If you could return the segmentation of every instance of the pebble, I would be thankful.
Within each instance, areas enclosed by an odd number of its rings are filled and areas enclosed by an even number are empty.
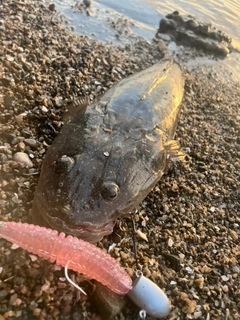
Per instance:
[[[185,304],[182,309],[182,311],[186,314],[190,314],[194,312],[196,308],[197,304],[196,305],[196,301],[189,299],[188,295],[184,292],[182,292],[180,296],[180,298]]]
[[[240,268],[237,266],[233,266],[232,268],[232,272],[235,273],[239,273],[240,272]]]
[[[15,116],[15,120],[17,124],[21,124],[23,122],[24,116],[27,114],[24,113],[20,113],[22,114],[19,114]]]
[[[19,142],[17,146],[18,148],[18,150],[23,151],[25,151],[26,147],[24,143],[25,142],[20,141],[22,142]]]
[[[32,168],[33,166],[33,164],[29,157],[26,153],[22,152],[16,152],[13,156],[13,160],[20,163],[25,167],[28,166],[26,167]]]
[[[40,270],[33,267],[32,268],[28,268],[27,271],[27,275],[31,278],[36,279],[38,278],[41,271]]]
[[[0,301],[4,300],[7,296],[8,294],[8,292],[7,291],[3,289],[4,290],[0,290]]]
[[[238,240],[238,235],[236,231],[231,229],[229,229],[229,234],[234,240]]]
[[[39,317],[41,313],[41,309],[39,308],[35,308],[32,313],[33,313],[34,318],[35,317]]]
[[[44,107],[46,106],[41,106],[42,113],[43,112],[45,113],[48,112],[48,108]]]
[[[30,138],[28,139],[24,139],[24,143],[29,146],[30,146],[31,149],[36,149],[36,148],[38,144],[38,142],[34,139]]]
[[[16,293],[14,294],[10,297],[9,304],[13,306],[20,306],[22,302],[22,300],[18,298],[18,296]]]
[[[202,277],[197,279],[196,278],[195,283],[198,288],[202,289],[204,284],[204,278]]]
[[[117,315],[118,315],[125,305],[127,301],[127,297],[125,296],[119,295],[115,293],[110,290],[105,286],[100,283],[96,282],[96,289],[94,295],[94,302],[100,312],[102,319],[112,319]]]

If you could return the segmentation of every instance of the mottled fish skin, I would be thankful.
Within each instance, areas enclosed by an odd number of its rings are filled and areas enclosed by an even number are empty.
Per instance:
[[[43,163],[40,179],[36,190],[33,207],[33,219],[34,223],[47,225],[53,228],[78,237],[90,242],[95,242],[99,240],[105,235],[110,234],[117,218],[136,208],[155,185],[162,175],[165,168],[167,159],[174,148],[172,142],[175,132],[180,111],[180,105],[183,94],[184,81],[180,67],[169,58],[165,58],[158,63],[147,69],[120,81],[95,102],[81,109],[73,119],[64,125],[60,133],[56,138],[47,153]]]

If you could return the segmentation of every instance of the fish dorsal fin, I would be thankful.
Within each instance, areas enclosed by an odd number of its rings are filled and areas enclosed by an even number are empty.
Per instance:
[[[179,160],[184,161],[186,155],[185,154],[181,149],[179,141],[175,140],[171,140],[167,142],[164,147],[165,147],[166,152],[167,156],[167,161],[171,161],[171,160],[175,161]]]
[[[71,121],[79,111],[86,108],[89,104],[90,103],[89,98],[88,96],[82,96],[84,97],[77,98],[69,102],[67,106],[67,109],[63,116],[63,120],[64,124],[65,124]]]

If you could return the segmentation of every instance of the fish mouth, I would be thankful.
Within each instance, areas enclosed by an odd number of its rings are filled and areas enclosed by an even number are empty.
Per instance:
[[[112,233],[113,229],[114,223],[112,223],[102,226],[97,227],[93,227],[88,225],[69,225],[67,224],[63,221],[57,218],[55,218],[49,222],[50,226],[69,234],[73,235],[91,243],[97,242],[101,240],[104,236],[109,234]]]
[[[95,243],[99,241],[104,237],[102,236],[108,235],[112,233],[115,222],[113,222],[96,227],[91,225],[92,224],[86,225],[85,225],[68,224],[62,220],[57,217],[50,217],[48,216],[46,217],[42,215],[37,215],[33,213],[33,221],[35,224],[43,226],[49,228],[58,230],[59,232],[63,232],[77,237],[81,239],[91,243]]]

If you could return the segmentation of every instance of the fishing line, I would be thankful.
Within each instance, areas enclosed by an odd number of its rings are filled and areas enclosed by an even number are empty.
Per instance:
[[[136,265],[136,269],[139,270],[140,270],[140,267],[138,259],[138,251],[137,247],[136,232],[135,217],[134,219],[133,213],[130,213],[132,220],[133,233],[132,234],[133,245],[133,249]],[[138,212],[138,210],[136,210],[135,213],[136,215]]]

